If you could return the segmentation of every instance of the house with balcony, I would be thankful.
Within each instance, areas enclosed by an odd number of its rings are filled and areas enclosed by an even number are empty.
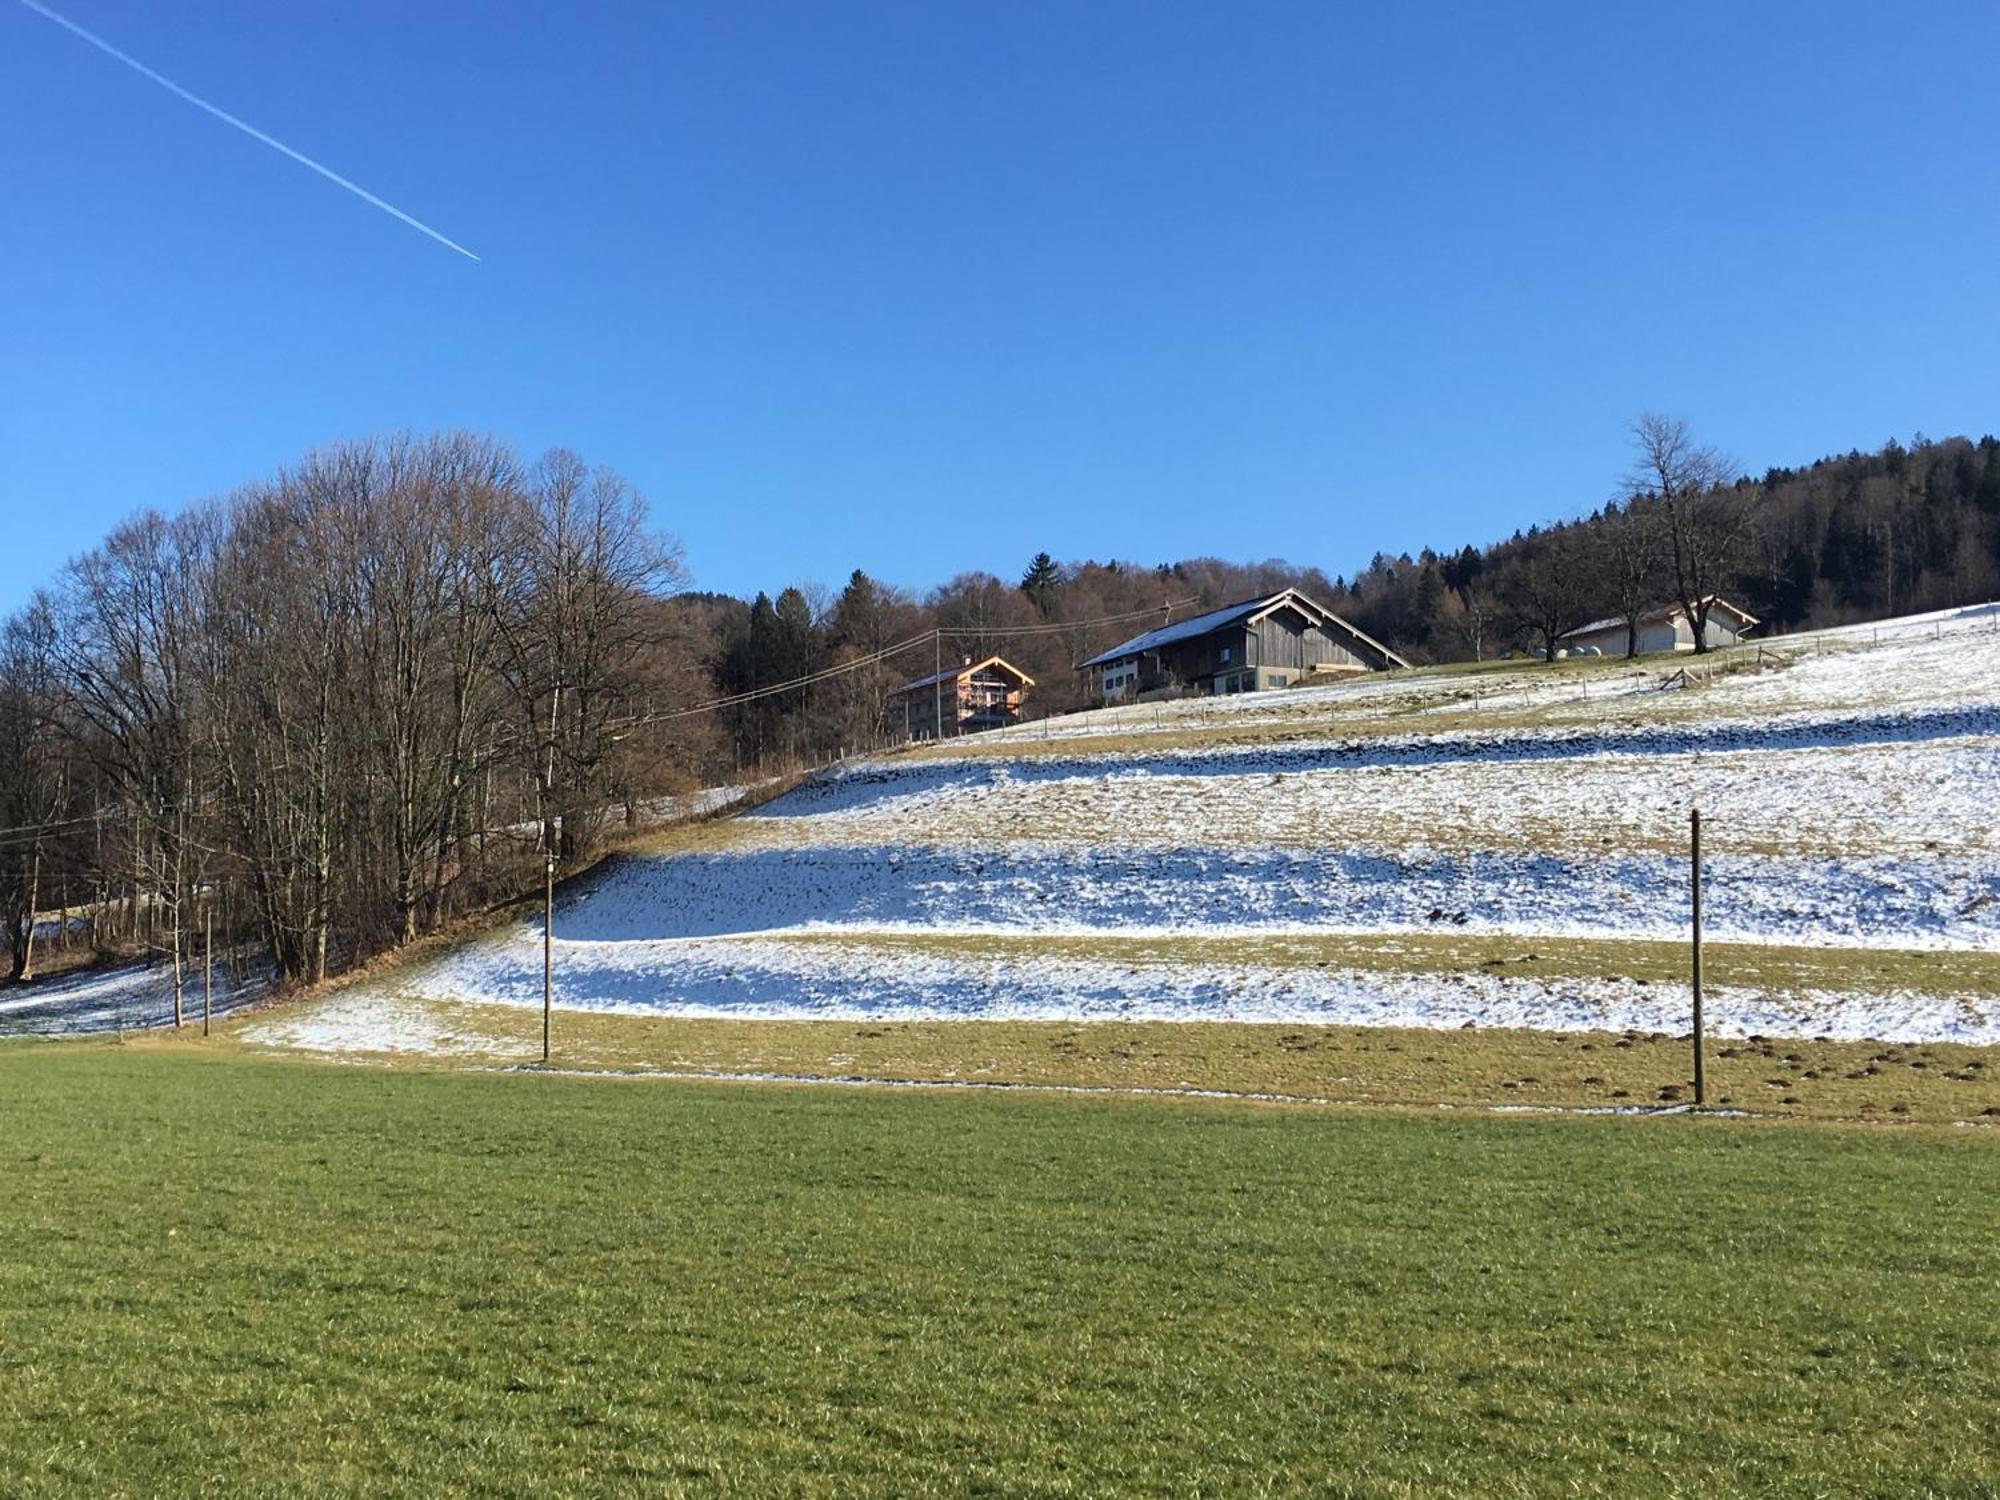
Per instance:
[[[1035,684],[1033,679],[997,655],[975,662],[968,659],[958,665],[902,685],[889,698],[889,717],[892,728],[899,724],[909,740],[956,736],[1018,723],[1026,693]]]

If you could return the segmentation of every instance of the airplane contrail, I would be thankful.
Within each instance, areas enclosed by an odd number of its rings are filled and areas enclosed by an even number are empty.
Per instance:
[[[181,98],[324,177],[454,251],[476,262],[479,256],[405,212],[316,161],[186,89],[37,0],[19,0],[22,5],[58,25]]]

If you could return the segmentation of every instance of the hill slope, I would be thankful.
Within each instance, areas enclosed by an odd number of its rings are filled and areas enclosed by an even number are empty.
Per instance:
[[[1381,678],[1303,692],[1100,713],[1053,726],[850,766],[742,817],[666,836],[650,851],[613,860],[565,892],[556,915],[557,1002],[568,1007],[664,1015],[787,1018],[1199,1019],[1399,1025],[1685,1030],[1686,811],[1704,807],[1712,1020],[1720,1033],[2000,1042],[2000,663],[2000,615],[1987,610],[1787,643],[1698,667],[1692,685],[1662,684],[1687,662],[1522,664]],[[408,1003],[440,1000],[540,1004],[541,932],[533,919],[309,1011],[261,1023],[263,1040],[334,1048],[432,1044]]]

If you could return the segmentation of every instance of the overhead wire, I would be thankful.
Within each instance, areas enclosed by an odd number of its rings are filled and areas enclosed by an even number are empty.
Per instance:
[[[802,690],[834,678],[871,667],[945,637],[1006,638],[1058,634],[1129,622],[1198,603],[1198,596],[1189,596],[1149,607],[1083,621],[1042,623],[1024,626],[936,626],[878,650],[781,682],[730,694],[680,708],[642,713],[605,720],[600,727],[607,732],[633,730],[712,712]],[[58,831],[119,817],[123,810],[112,808],[41,824],[26,824],[0,830],[0,856],[18,855],[44,840],[61,836]],[[501,725],[486,736],[489,747],[498,739],[519,740],[522,732],[513,725]],[[189,837],[184,841],[210,854],[226,857],[226,851],[212,849]],[[488,837],[502,830],[488,830],[481,831]]]

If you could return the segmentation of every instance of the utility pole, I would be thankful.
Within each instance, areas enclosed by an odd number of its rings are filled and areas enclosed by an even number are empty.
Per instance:
[[[213,899],[211,894],[204,907],[205,916],[202,1033],[205,1038],[209,1035],[212,1006],[212,979]]]
[[[185,851],[178,856],[176,863],[172,909],[173,928],[172,933],[173,1022],[176,1032],[182,1031],[184,1023],[184,1008],[185,952],[188,942],[186,931],[184,893],[181,879],[185,866]],[[161,885],[167,884],[164,853],[161,860]]]
[[[934,626],[934,739],[941,740],[943,728],[942,711],[942,682],[941,629]]]
[[[553,889],[557,850],[553,805],[553,784],[555,744],[563,685],[559,678],[552,695],[544,774],[543,842],[545,851],[542,1060],[545,1065],[551,1058],[553,967]]]
[[[545,855],[544,949],[542,1051],[542,1062],[547,1065],[551,1056],[553,898],[555,858],[552,850]]]
[[[1695,1103],[1698,1108],[1705,1105],[1703,989],[1702,983],[1701,848],[1701,817],[1697,807],[1690,814],[1692,947],[1691,964],[1693,1072]]]

